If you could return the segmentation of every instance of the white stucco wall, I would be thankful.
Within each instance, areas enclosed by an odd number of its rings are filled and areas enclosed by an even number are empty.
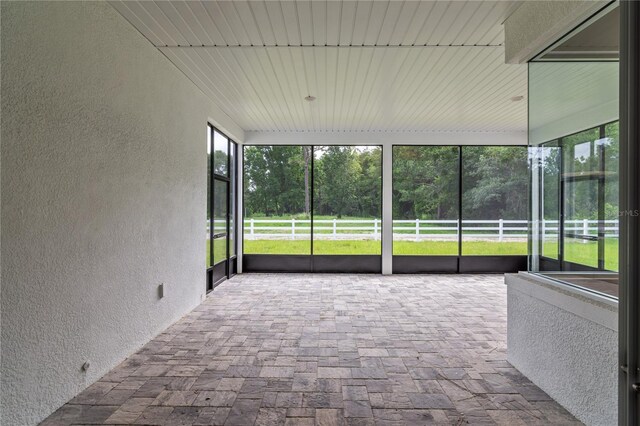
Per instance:
[[[34,425],[201,302],[205,291],[206,127],[208,119],[241,140],[243,132],[106,2],[1,2],[2,82],[1,259],[3,279],[1,303],[2,425]],[[165,284],[165,298],[158,299],[158,284]],[[85,360],[92,364],[88,372],[80,371]]]
[[[505,62],[516,64],[526,63],[568,32],[607,4],[611,0],[548,0],[546,1],[523,1],[518,4],[518,8],[504,21],[505,40]]]
[[[2,355],[2,341],[1,337],[2,333],[2,326],[1,303],[0,305],[0,425],[3,424],[2,407],[1,403],[2,401]],[[0,254],[2,251],[1,225],[2,197],[2,188],[0,183]],[[0,256],[0,299],[1,301],[2,289],[2,269],[1,254]],[[0,103],[0,150],[1,152],[2,140],[1,134],[2,124],[2,120],[1,101]],[[0,8],[0,33],[1,31],[1,23],[2,19],[1,6]],[[0,62],[0,82],[1,82],[2,74],[1,72],[2,66]],[[0,58],[2,54],[2,44],[0,41]],[[1,154],[0,156],[0,177],[1,175]],[[0,93],[1,91],[1,84],[0,85]]]
[[[610,426],[617,424],[617,355],[618,343],[617,320],[617,302],[542,280],[529,274],[520,273],[506,276],[508,304],[508,361],[516,368],[586,425]]]

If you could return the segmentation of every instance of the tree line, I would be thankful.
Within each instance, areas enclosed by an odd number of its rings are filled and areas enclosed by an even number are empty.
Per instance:
[[[324,146],[247,146],[244,150],[244,204],[246,217],[265,216],[309,217],[312,209],[315,216],[381,218],[382,170],[382,153],[380,147]],[[455,146],[396,146],[393,151],[393,214],[395,219],[458,219],[459,164],[459,148]],[[528,199],[528,169],[527,150],[523,147],[463,147],[463,216],[468,219],[526,219]]]
[[[315,215],[370,217],[380,217],[381,183],[381,150],[376,147],[364,149],[347,146],[247,146],[244,152],[245,216],[276,216],[309,217],[312,209]]]
[[[393,160],[394,218],[406,220],[416,219],[449,220],[456,220],[459,216],[461,192],[462,216],[465,219],[490,220],[495,219],[526,219],[528,204],[528,155],[526,146],[465,146],[461,148],[454,146],[400,146],[393,149]]]

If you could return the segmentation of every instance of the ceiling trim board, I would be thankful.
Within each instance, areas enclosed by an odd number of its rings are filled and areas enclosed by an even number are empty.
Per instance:
[[[396,145],[514,145],[527,146],[527,131],[517,132],[374,132],[349,131],[341,132],[267,132],[245,131],[245,145],[324,145],[328,144],[341,145],[383,145],[387,146]]]

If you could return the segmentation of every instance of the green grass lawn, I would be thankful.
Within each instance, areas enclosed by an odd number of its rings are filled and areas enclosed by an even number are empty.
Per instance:
[[[226,239],[222,238],[214,239],[214,264],[215,264],[222,260],[226,259]],[[210,266],[210,247],[209,240],[207,240],[206,245],[206,265]]]
[[[314,254],[381,254],[381,241],[361,240],[315,240],[314,245]],[[249,254],[310,254],[310,240],[244,240],[244,253]],[[395,241],[393,245],[393,254],[398,255],[457,255],[458,245],[457,241]],[[463,243],[463,254],[470,255],[523,255],[527,253],[527,242],[490,242],[470,241]]]
[[[594,267],[598,266],[597,261],[598,257],[597,250],[597,244],[594,240],[586,243],[578,242],[565,242],[565,260],[568,261]],[[618,241],[615,239],[605,239],[605,269],[616,271],[618,270]],[[552,248],[557,251],[557,246]]]
[[[244,240],[244,253],[249,254],[310,254],[310,240]],[[314,241],[314,254],[381,254],[381,249],[380,241],[326,240]],[[395,241],[393,245],[393,255],[457,255],[457,241]],[[465,241],[462,246],[462,255],[527,255],[527,242],[503,242]],[[565,247],[565,256],[567,261],[597,267],[597,244],[593,242],[584,243],[580,242],[566,242]],[[617,270],[618,260],[618,245],[616,240],[608,239],[605,243],[605,268],[609,270]],[[545,247],[545,253],[557,253],[557,245],[549,242]]]
[[[381,254],[381,242],[372,240],[315,240],[314,245],[314,254],[355,255],[359,254],[376,255]],[[310,240],[258,240],[244,239],[244,254],[310,254]],[[393,255],[458,255],[458,241],[422,241],[418,242],[410,241],[394,241],[393,246]],[[462,255],[527,255],[527,242],[463,241],[462,248]],[[565,244],[565,260],[597,268],[597,243],[567,240]],[[606,239],[605,244],[605,268],[609,270],[618,270],[618,242],[614,239]],[[214,242],[214,263],[225,259],[225,239],[219,239]],[[341,227],[361,226],[366,224],[337,223],[337,233],[369,233],[372,231],[340,230]],[[303,215],[289,216],[252,217],[257,220],[291,220],[293,216],[298,220],[304,220]],[[262,226],[291,228],[291,223],[255,223],[256,227]],[[544,254],[557,253],[557,243],[550,242],[545,245]],[[395,227],[407,227],[406,233],[400,229],[393,232],[412,234],[414,224],[396,224]],[[370,218],[345,216],[341,220],[373,220]],[[256,230],[256,233],[276,233],[283,234],[283,230]],[[314,216],[315,220],[332,220],[334,216]],[[319,223],[316,227],[332,227],[331,223]],[[315,230],[316,234],[331,233],[332,230]],[[296,228],[310,227],[310,223],[299,223]],[[245,235],[249,235],[249,226],[245,223]],[[210,257],[209,247],[207,243],[207,265]],[[441,233],[436,230],[425,231],[425,233]],[[300,229],[300,233],[309,233],[309,230]],[[443,234],[451,231],[442,231]]]
[[[244,253],[249,254],[310,254],[310,240],[244,240]],[[367,241],[337,240],[333,241],[327,240],[314,241],[314,254],[381,254],[381,241]]]

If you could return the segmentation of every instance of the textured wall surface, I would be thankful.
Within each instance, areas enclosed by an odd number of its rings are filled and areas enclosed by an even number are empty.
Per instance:
[[[507,275],[508,325],[508,361],[534,383],[587,425],[599,425],[608,426],[617,424],[617,307],[587,298],[574,295],[524,278],[519,275]]]
[[[2,2],[2,86],[1,255],[3,282],[1,306],[2,370],[2,414],[4,425],[34,425],[102,375],[200,302],[205,292],[206,126],[208,119],[227,120],[221,127],[241,132],[197,88],[109,5],[101,2]],[[165,283],[165,298],[158,299],[158,284]],[[92,364],[86,373],[80,370],[86,360]]]
[[[505,63],[525,63],[556,41],[608,3],[610,0],[552,0],[550,1],[523,1],[518,8],[504,23],[505,37]]]

